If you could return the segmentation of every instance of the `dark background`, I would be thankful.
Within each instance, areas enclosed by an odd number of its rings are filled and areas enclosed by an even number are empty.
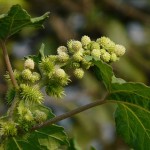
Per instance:
[[[94,40],[102,36],[107,36],[117,43],[124,45],[127,50],[125,56],[122,57],[119,62],[112,64],[116,76],[124,79],[128,81],[138,82],[142,82],[150,86],[150,0],[25,0],[0,0],[0,13],[6,13],[13,4],[19,4],[29,12],[33,16],[39,16],[43,14],[47,11],[51,11],[50,16],[45,23],[45,29],[40,29],[36,30],[32,28],[26,28],[11,38],[7,44],[11,60],[13,67],[19,70],[23,69],[23,57],[30,54],[36,54],[42,42],[46,44],[46,54],[55,54],[58,46],[62,45],[66,45],[67,40],[72,39],[80,40],[83,35],[88,35]],[[122,139],[116,135],[115,128],[115,124],[113,115],[116,106],[112,105],[105,105],[97,107],[70,118],[58,123],[63,126],[70,137],[74,137],[83,150],[88,150],[91,145],[95,147],[98,150],[129,150],[128,146],[124,143]],[[104,90],[102,85],[96,80],[95,76],[93,76],[91,71],[88,71],[83,79],[79,81],[73,79],[73,82],[66,89],[66,96],[63,100],[59,100],[47,97],[45,104],[51,107],[56,114],[58,115],[95,100],[98,100],[102,95]],[[7,88],[7,86],[3,76],[6,72],[6,68],[2,57],[2,53],[0,50],[0,115],[4,114],[7,109],[7,105],[5,101],[5,95]]]

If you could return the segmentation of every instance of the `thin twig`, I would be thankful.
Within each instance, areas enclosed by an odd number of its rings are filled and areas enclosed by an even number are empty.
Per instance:
[[[89,109],[95,107],[99,105],[105,104],[107,102],[106,99],[108,95],[108,93],[106,93],[102,99],[91,103],[77,108],[68,112],[65,113],[59,116],[57,116],[51,119],[46,121],[47,122],[44,122],[41,124],[35,126],[30,130],[33,131],[43,127],[48,126],[52,124],[56,123],[60,121],[71,117],[79,113]]]

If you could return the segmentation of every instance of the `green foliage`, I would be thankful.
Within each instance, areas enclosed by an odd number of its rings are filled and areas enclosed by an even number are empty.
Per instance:
[[[115,114],[116,128],[118,134],[133,148],[139,150],[144,150],[150,148],[150,87],[140,83],[127,82],[120,78],[116,78],[110,65],[110,63],[118,60],[125,52],[124,46],[115,43],[106,37],[99,38],[95,41],[93,41],[87,36],[83,36],[80,41],[72,39],[67,42],[67,46],[61,46],[57,48],[57,55],[51,55],[45,56],[44,51],[44,44],[42,44],[38,55],[30,56],[25,57],[24,69],[20,72],[14,71],[15,80],[17,80],[18,88],[12,90],[12,85],[10,84],[10,89],[7,93],[7,102],[15,106],[12,114],[12,108],[9,109],[6,117],[0,120],[1,149],[11,150],[9,149],[19,150],[23,149],[25,150],[29,149],[44,150],[55,150],[66,144],[69,150],[78,150],[80,149],[76,144],[74,140],[70,140],[70,144],[69,148],[67,138],[63,128],[54,124],[47,126],[44,125],[44,121],[49,120],[55,117],[51,110],[43,106],[44,97],[41,91],[44,87],[47,95],[60,98],[64,95],[64,87],[71,81],[67,71],[68,67],[71,70],[76,78],[81,79],[84,75],[84,70],[88,69],[92,66],[95,73],[98,79],[103,82],[104,85],[108,94],[106,102],[118,104]],[[3,29],[0,33],[0,38],[2,42],[9,38],[12,35],[19,31],[24,27],[30,26],[37,27],[42,27],[43,22],[49,14],[47,13],[40,17],[35,18],[31,18],[27,12],[18,5],[14,5],[7,14],[0,15],[0,29]],[[43,125],[42,128],[35,130],[36,125]],[[9,74],[6,79],[10,81]]]
[[[80,146],[78,144],[75,139],[70,139],[69,144],[70,142],[70,144],[67,150],[81,150]]]
[[[56,125],[53,125],[46,127],[39,130],[34,130],[36,131],[32,132],[31,133],[28,137],[24,139],[25,138],[15,137],[9,138],[9,140],[7,140],[3,146],[4,149],[7,150],[27,150],[31,149],[40,150],[55,150],[59,148],[60,148],[61,145],[68,145],[68,141],[67,140],[66,135],[63,130],[65,130],[61,127]]]
[[[35,28],[43,27],[43,25],[42,25],[45,19],[48,17],[49,13],[45,13],[43,16],[34,18],[31,18],[29,14],[23,9],[22,9],[20,5],[15,5],[11,7],[10,11],[6,14],[2,14],[0,17],[0,28],[1,30],[0,35],[0,39],[5,40],[25,27],[31,26],[32,27],[37,27]]]
[[[116,128],[117,132],[129,145],[135,149],[140,150],[148,149],[150,146],[150,119],[149,121],[150,115],[150,87],[143,85],[145,84],[138,83],[126,82],[122,79],[117,79],[114,75],[111,67],[105,63],[98,61],[100,62],[93,62],[95,63],[97,67],[95,72],[99,79],[103,81],[103,82],[106,87],[110,92],[109,96],[107,97],[108,101],[108,102],[117,103],[118,105],[117,109],[115,113]]]

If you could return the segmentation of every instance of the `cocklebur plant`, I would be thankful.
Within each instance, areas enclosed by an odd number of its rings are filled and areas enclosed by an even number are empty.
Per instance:
[[[14,5],[8,13],[0,16],[0,29],[5,29],[0,31],[0,42],[8,72],[4,75],[8,83],[8,90],[6,96],[7,103],[9,104],[9,108],[7,112],[0,120],[0,141],[1,145],[0,148],[8,150],[13,148],[17,150],[24,149],[22,150],[37,149],[49,149],[53,150],[60,149],[68,149],[66,148],[75,149],[69,146],[68,139],[63,128],[54,124],[58,122],[93,107],[107,103],[113,103],[118,104],[115,114],[116,128],[118,134],[133,148],[141,150],[150,148],[150,119],[149,121],[150,113],[150,88],[144,84],[138,83],[127,82],[120,78],[116,78],[110,65],[110,63],[117,61],[125,54],[125,47],[112,41],[108,37],[102,36],[95,40],[86,35],[82,36],[80,40],[72,39],[68,40],[65,46],[59,46],[56,51],[57,55],[44,55],[44,44],[42,44],[38,55],[34,55],[26,56],[24,62],[24,69],[22,70],[12,69],[6,47],[6,40],[12,35],[19,31],[24,27],[28,26],[41,27],[44,21],[48,16],[49,12],[40,17],[36,18],[31,18],[29,14],[18,5]],[[92,69],[98,80],[104,84],[105,90],[104,96],[99,100],[77,108],[74,110],[65,113],[59,116],[55,116],[49,107],[44,106],[45,94],[41,91],[45,90],[46,95],[61,99],[66,94],[64,89],[71,81],[72,75],[78,79],[82,79],[87,69]]]

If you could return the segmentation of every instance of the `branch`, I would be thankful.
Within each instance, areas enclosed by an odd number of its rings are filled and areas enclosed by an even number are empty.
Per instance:
[[[18,85],[14,76],[14,75],[10,61],[7,50],[5,43],[6,42],[0,41],[1,46],[3,53],[4,58],[7,69],[12,83],[15,88],[19,87],[18,86]]]
[[[41,124],[35,126],[30,130],[33,131],[49,125],[56,123],[60,121],[71,117],[79,113],[89,109],[97,106],[100,105],[107,103],[106,99],[108,95],[108,93],[106,93],[102,99],[88,104],[75,109],[65,113],[59,116],[57,116],[51,119],[46,121],[47,122],[44,122]]]
[[[129,17],[131,17],[135,19],[145,23],[150,24],[150,15],[143,12],[131,6],[124,3],[118,3],[117,1],[113,0],[103,0],[106,4],[116,10]]]

